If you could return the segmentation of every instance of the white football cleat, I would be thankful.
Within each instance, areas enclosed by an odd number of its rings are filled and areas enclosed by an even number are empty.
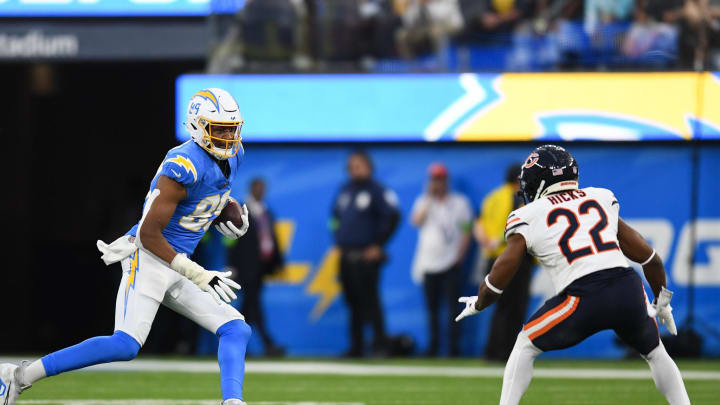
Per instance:
[[[31,363],[27,361],[23,361],[20,366],[10,363],[6,363],[0,364],[0,405],[14,405],[20,394],[25,390],[31,387],[31,385],[24,385],[21,383],[23,370]]]
[[[222,402],[222,405],[246,405],[246,403],[239,399],[229,399]]]
[[[5,405],[13,405],[19,395],[19,390],[15,388],[17,385],[15,375],[15,370],[19,368],[16,364],[4,363],[0,365],[0,404]]]

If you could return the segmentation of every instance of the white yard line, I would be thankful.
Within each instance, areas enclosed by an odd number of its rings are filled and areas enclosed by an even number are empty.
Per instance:
[[[27,404],[51,404],[74,405],[218,405],[220,400],[177,400],[173,399],[157,400],[87,400],[77,400],[72,399],[68,400],[24,400],[18,401],[18,405]],[[273,402],[262,401],[258,402],[249,402],[248,405],[364,405],[364,403],[356,402],[320,402],[312,401],[290,402]]]
[[[305,361],[289,362],[247,361],[246,371],[251,374],[314,374],[370,376],[374,375],[397,376],[462,377],[468,378],[487,377],[503,377],[503,367],[464,367],[360,364],[329,362]],[[90,371],[169,372],[219,373],[218,363],[210,361],[139,360],[97,365],[84,369]],[[534,368],[534,378],[577,379],[651,379],[650,371],[641,369],[543,368]],[[720,380],[720,371],[683,371],[683,378],[694,380]],[[0,362],[10,361],[19,362],[17,358],[0,358]]]

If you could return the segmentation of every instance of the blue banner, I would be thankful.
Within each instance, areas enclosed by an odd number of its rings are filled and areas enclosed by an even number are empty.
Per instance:
[[[95,0],[91,1],[75,0],[58,1],[54,0],[0,0],[0,17],[114,17],[177,16],[205,16],[209,14],[211,9],[211,0]],[[235,11],[243,6],[244,0],[212,0],[213,5],[218,4],[214,9],[220,8],[223,12]]]
[[[386,75],[382,74],[306,75],[185,75],[178,78],[176,85],[176,135],[181,141],[189,137],[183,125],[189,100],[197,91],[215,87],[224,88],[236,97],[245,118],[243,137],[246,142],[361,141],[458,141],[591,140],[620,141],[708,139],[720,137],[720,82],[713,73],[597,73],[575,74],[550,73],[520,74],[467,74],[418,74]]]
[[[673,304],[676,323],[682,328],[688,316],[690,278],[695,278],[695,327],[704,338],[703,353],[709,355],[720,355],[720,307],[715,299],[720,292],[720,206],[716,201],[720,180],[716,174],[720,158],[720,145],[704,145],[699,154],[699,199],[696,222],[692,222],[692,151],[690,145],[624,146],[575,144],[568,147],[580,164],[581,186],[598,186],[613,190],[621,205],[621,216],[644,234],[664,261],[668,274],[669,288],[674,291]],[[337,264],[327,223],[334,194],[346,179],[345,168],[349,147],[300,145],[291,147],[255,146],[248,144],[243,172],[233,187],[234,196],[242,201],[252,178],[258,176],[268,181],[268,203],[278,218],[281,243],[286,251],[287,267],[281,277],[269,282],[263,300],[267,322],[272,335],[294,355],[338,355],[348,346],[348,315],[337,279]],[[408,222],[410,207],[425,187],[427,166],[436,160],[448,165],[453,189],[467,195],[476,209],[491,190],[502,183],[506,166],[524,159],[532,147],[526,144],[508,145],[445,145],[432,147],[424,145],[396,146],[374,146],[368,150],[375,162],[376,178],[398,194],[403,217],[397,233],[387,247],[391,259],[382,272],[381,291],[387,327],[391,334],[407,333],[415,339],[422,351],[428,342],[425,308],[421,287],[411,283],[410,270],[418,233]],[[547,356],[618,357],[626,353],[615,342],[612,332],[603,332],[572,348]],[[462,322],[464,354],[480,355],[486,344],[491,310]],[[545,274],[537,269],[533,277],[531,302],[528,315],[552,294]],[[477,275],[473,275],[474,258],[469,258],[465,268],[464,293],[475,294]],[[693,251],[697,257],[693,274],[688,262]],[[254,335],[251,350],[258,350],[260,340]],[[694,223],[698,239],[692,238],[691,227]],[[459,305],[448,310],[454,314],[461,309]]]

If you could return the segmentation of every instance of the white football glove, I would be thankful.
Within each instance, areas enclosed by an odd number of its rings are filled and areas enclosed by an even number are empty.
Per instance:
[[[243,222],[242,227],[238,229],[231,221],[221,222],[214,227],[224,236],[234,240],[239,238],[243,236],[247,231],[249,227],[249,212],[245,203],[241,208],[241,217]]]
[[[673,335],[677,335],[677,331],[674,319],[672,313],[672,308],[670,305],[670,301],[674,293],[663,286],[659,295],[656,299],[656,302],[652,304],[648,314],[652,317],[658,316],[657,317],[661,324],[665,325],[669,332]]]
[[[189,279],[204,291],[210,294],[219,305],[224,301],[228,303],[237,298],[236,294],[233,292],[233,288],[239,290],[241,286],[229,278],[233,274],[230,271],[222,272],[206,270],[201,266],[190,259],[184,254],[177,254],[170,264],[170,268]]]
[[[471,296],[469,297],[460,297],[457,301],[461,303],[465,303],[465,307],[459,315],[455,319],[456,323],[457,322],[466,317],[474,315],[480,312],[476,308],[475,306],[479,296]]]

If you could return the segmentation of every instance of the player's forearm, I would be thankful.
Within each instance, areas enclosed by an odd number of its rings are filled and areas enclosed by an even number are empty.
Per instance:
[[[202,285],[207,282],[208,275],[204,268],[182,254],[178,254],[167,241],[160,230],[165,227],[160,228],[156,223],[155,226],[146,227],[147,231],[142,228],[140,232],[143,243],[143,248],[167,263],[170,268],[198,285]]]
[[[658,295],[662,287],[666,286],[666,278],[664,266],[662,261],[655,251],[644,239],[642,235],[620,218],[618,221],[618,239],[622,253],[628,258],[634,262],[642,264],[644,274],[646,279],[650,285],[655,296]]]
[[[186,196],[186,190],[184,186],[165,176],[161,175],[158,179],[156,189],[152,191],[154,196],[146,202],[148,210],[144,216],[137,235],[140,240],[140,245],[145,250],[151,253],[169,264],[173,260],[177,253],[167,241],[162,232],[169,224],[179,202],[183,200]]]
[[[478,294],[478,299],[475,306],[477,311],[481,311],[489,306],[499,299],[501,295],[494,292],[488,287],[483,280],[479,289]]]
[[[525,255],[526,249],[524,238],[519,234],[509,236],[507,247],[494,263],[489,273],[481,284],[478,293],[478,300],[476,304],[476,309],[481,310],[490,305],[498,299],[505,288],[509,285]]]
[[[143,248],[164,261],[169,264],[176,257],[177,253],[167,241],[160,230],[155,229],[156,227],[144,225],[144,226],[140,228],[140,238]]]
[[[647,281],[650,285],[655,297],[659,295],[661,288],[666,286],[667,281],[664,266],[659,256],[656,253],[650,262],[643,266],[643,272]]]
[[[486,279],[490,283],[493,288],[490,289],[504,290],[511,282],[524,256],[524,251],[516,253],[510,252],[506,249],[495,261]]]

